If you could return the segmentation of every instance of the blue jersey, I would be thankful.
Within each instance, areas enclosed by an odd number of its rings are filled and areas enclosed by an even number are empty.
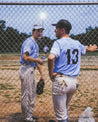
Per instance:
[[[33,38],[31,37],[30,37],[26,39],[22,45],[21,49],[21,53],[20,64],[24,63],[28,65],[32,65],[33,67],[37,67],[36,63],[35,62],[29,63],[25,62],[23,59],[23,53],[24,53],[28,52],[30,57],[35,58],[37,58],[39,55],[39,48],[37,44]]]
[[[86,52],[86,47],[79,42],[79,41],[71,39],[72,38],[64,38],[66,37],[59,39],[56,41],[54,43],[51,49],[50,53],[54,54],[55,56],[54,64],[54,68],[53,72],[55,72],[63,74],[69,76],[78,76],[80,71],[81,55],[82,54],[84,55]]]

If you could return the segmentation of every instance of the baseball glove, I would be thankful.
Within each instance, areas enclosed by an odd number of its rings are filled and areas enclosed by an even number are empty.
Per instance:
[[[45,84],[43,79],[40,79],[37,84],[36,91],[37,94],[40,95],[43,93],[44,86]]]

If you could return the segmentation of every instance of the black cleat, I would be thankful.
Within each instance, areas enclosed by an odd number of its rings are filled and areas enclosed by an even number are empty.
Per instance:
[[[38,117],[37,116],[33,116],[31,117],[35,120],[38,120]]]
[[[57,122],[54,120],[50,119],[49,122]]]

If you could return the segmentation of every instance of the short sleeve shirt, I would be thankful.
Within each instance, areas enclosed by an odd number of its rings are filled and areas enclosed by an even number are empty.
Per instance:
[[[59,39],[55,41],[51,49],[50,53],[54,54],[55,55],[54,68],[54,72],[60,73],[68,76],[78,76],[80,71],[81,56],[82,54],[85,55],[86,51],[86,47],[79,42],[79,41],[71,39],[72,38],[64,38],[66,37]]]
[[[21,49],[21,53],[20,64],[24,63],[28,65],[32,65],[33,67],[37,67],[37,64],[35,62],[29,63],[25,62],[23,59],[23,54],[27,52],[28,52],[30,57],[35,58],[37,58],[39,55],[39,48],[37,44],[33,38],[31,37],[30,37],[26,39],[22,45]]]
[[[46,46],[45,46],[43,50],[45,51],[43,52],[47,52],[49,48]]]

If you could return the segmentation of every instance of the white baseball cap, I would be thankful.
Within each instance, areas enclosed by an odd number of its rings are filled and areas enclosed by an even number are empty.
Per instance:
[[[39,30],[37,29],[43,29],[44,31],[44,29],[41,24],[36,24],[33,26],[33,30],[35,29]]]

